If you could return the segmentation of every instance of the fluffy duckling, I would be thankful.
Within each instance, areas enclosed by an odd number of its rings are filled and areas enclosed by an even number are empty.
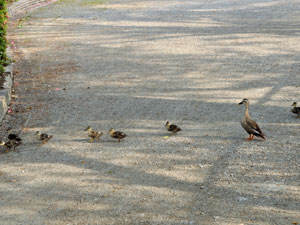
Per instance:
[[[293,108],[291,110],[292,113],[297,114],[300,119],[300,107],[297,107],[297,102],[295,102],[291,105]]]
[[[5,146],[7,150],[9,150],[13,148],[14,152],[16,150],[14,149],[22,143],[15,140],[9,140],[6,142],[2,141],[0,142],[0,146]]]
[[[181,131],[182,131],[181,128],[176,125],[172,124],[171,125],[169,121],[167,121],[165,125],[165,127],[166,127],[168,131],[172,132],[173,134],[178,132]]]
[[[43,133],[42,133],[39,131],[38,130],[35,134],[36,138],[41,141],[42,141],[42,144],[44,144],[48,142],[53,136],[54,135],[50,135]]]
[[[89,126],[84,130],[87,131],[88,131],[88,136],[91,138],[89,142],[93,142],[95,138],[96,139],[99,140],[99,139],[103,134],[104,133],[100,132],[94,130]]]
[[[257,123],[251,118],[248,111],[249,107],[249,100],[247,99],[243,99],[242,102],[239,103],[240,105],[243,104],[245,105],[245,109],[243,119],[241,120],[241,124],[242,126],[246,131],[249,135],[249,138],[246,139],[249,141],[250,141],[255,138],[253,137],[255,136],[260,137],[264,139],[265,139],[265,135],[261,130]]]
[[[108,132],[111,137],[114,138],[118,139],[118,142],[120,142],[120,140],[128,136],[124,133],[120,131],[115,131],[115,130],[111,128]]]
[[[9,141],[10,140],[14,140],[19,142],[23,141],[22,140],[18,135],[14,133],[10,133],[8,136]]]
[[[9,134],[8,135],[8,139],[10,140],[14,140],[20,142],[23,140],[19,137],[19,135],[15,133],[12,133],[12,129],[11,128],[7,128],[9,129],[7,130]]]

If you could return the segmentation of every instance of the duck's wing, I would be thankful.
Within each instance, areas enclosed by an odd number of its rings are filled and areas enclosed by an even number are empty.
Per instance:
[[[49,138],[48,134],[42,133],[40,136],[40,140],[44,140]]]
[[[13,140],[17,138],[18,136],[15,134],[12,133],[8,135],[8,139],[11,140]]]
[[[179,127],[177,125],[171,124],[169,127],[169,131],[174,131],[178,129]]]
[[[104,133],[100,132],[97,131],[95,136],[98,137],[99,137]]]
[[[252,129],[261,134],[263,134],[263,133],[260,128],[258,124],[252,119],[251,118],[247,118],[246,121],[247,125]]]
[[[120,131],[115,131],[114,133],[114,137],[119,138],[121,137],[122,138],[126,137],[127,135],[124,133]]]
[[[15,140],[20,142],[21,141],[23,140],[16,134],[12,133],[8,135],[8,139],[11,140]]]
[[[98,132],[93,130],[90,132],[90,137],[96,137],[98,134]]]
[[[295,107],[291,109],[291,112],[295,114],[299,114],[300,112],[300,107]]]

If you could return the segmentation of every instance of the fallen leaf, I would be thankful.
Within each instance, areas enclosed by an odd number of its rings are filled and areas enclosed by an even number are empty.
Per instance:
[[[168,136],[164,136],[164,139],[168,139],[170,137]]]
[[[85,161],[80,162],[83,164],[84,164],[87,162]]]

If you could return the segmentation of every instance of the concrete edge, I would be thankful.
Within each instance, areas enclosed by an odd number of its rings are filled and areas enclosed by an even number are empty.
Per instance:
[[[9,105],[11,100],[11,92],[13,81],[13,63],[12,63],[5,67],[4,76],[5,74],[5,81],[3,87],[5,88],[0,90],[0,122],[1,124],[8,110]],[[12,53],[9,47],[6,49],[7,57],[12,60]]]

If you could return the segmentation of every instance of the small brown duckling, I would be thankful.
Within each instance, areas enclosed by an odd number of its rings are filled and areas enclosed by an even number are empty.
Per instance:
[[[18,135],[14,133],[10,133],[8,136],[8,139],[11,140],[15,140],[19,142],[23,141],[22,140]]]
[[[45,133],[40,133],[42,132],[38,131],[35,133],[36,138],[41,141],[42,141],[42,144],[44,144],[48,142],[53,136],[54,135],[49,135]]]
[[[23,141],[22,140],[19,136],[18,134],[12,132],[12,129],[9,127],[7,131],[8,131],[9,135],[8,133],[8,139],[10,140],[14,140],[19,142]]]
[[[294,107],[291,109],[291,112],[298,115],[298,118],[300,118],[300,107],[297,107],[297,102],[295,102],[290,106]]]
[[[181,131],[182,131],[181,128],[176,125],[172,124],[171,125],[169,121],[167,121],[165,125],[165,127],[166,127],[168,131],[172,132],[173,134],[178,132]]]
[[[96,139],[99,140],[99,139],[103,134],[104,133],[100,132],[94,130],[89,126],[84,130],[87,131],[88,131],[88,136],[91,138],[89,142],[93,142],[95,138]]]
[[[239,103],[239,105],[243,104],[245,105],[245,109],[243,119],[241,120],[241,124],[242,126],[246,131],[249,135],[249,138],[246,139],[249,141],[251,141],[255,136],[260,137],[263,139],[265,139],[265,135],[261,130],[257,123],[251,118],[248,111],[249,105],[249,100],[247,99],[243,99],[242,102]]]
[[[12,149],[15,151],[15,148],[21,144],[22,143],[15,140],[8,140],[7,142],[1,141],[0,144],[1,146],[5,146],[6,147],[6,151]]]
[[[119,140],[117,141],[120,142],[120,140],[128,136],[124,133],[120,131],[115,131],[115,130],[111,128],[108,132],[111,137]]]

